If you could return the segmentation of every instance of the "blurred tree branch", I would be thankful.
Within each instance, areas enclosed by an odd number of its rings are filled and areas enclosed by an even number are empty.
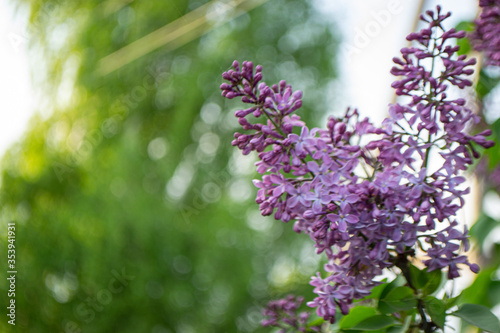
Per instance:
[[[224,2],[217,0],[212,0],[161,28],[101,59],[97,70],[99,75],[106,75],[151,52],[161,47],[165,47],[169,50],[175,49],[195,39],[208,32],[213,28],[243,14],[264,3],[269,0],[232,0],[228,2]]]

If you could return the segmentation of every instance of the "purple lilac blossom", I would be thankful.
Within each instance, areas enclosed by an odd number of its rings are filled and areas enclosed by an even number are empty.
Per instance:
[[[283,333],[296,331],[303,332],[310,331],[318,332],[321,328],[315,326],[307,327],[307,322],[310,316],[309,312],[302,312],[298,313],[298,310],[305,299],[302,297],[297,297],[290,295],[283,299],[270,301],[263,310],[263,314],[266,318],[261,323],[264,327],[273,326],[281,329],[277,332]]]
[[[500,66],[500,0],[480,0],[479,5],[482,10],[479,18],[475,20],[475,30],[471,36],[473,46],[476,50],[484,52],[485,56],[485,61],[487,65]]]
[[[326,253],[329,262],[325,266],[326,278],[317,273],[311,282],[317,297],[307,305],[315,307],[318,315],[333,323],[338,309],[345,315],[354,300],[369,295],[383,269],[395,267],[401,257],[414,260],[417,247],[425,251],[423,262],[430,270],[447,269],[450,280],[459,276],[458,264],[466,264],[476,273],[479,266],[470,263],[460,250],[468,250],[467,230],[459,231],[455,216],[464,203],[463,197],[469,190],[461,186],[465,179],[458,175],[479,156],[473,145],[489,148],[494,144],[485,138],[491,131],[470,135],[467,131],[478,119],[465,104],[465,100],[448,98],[447,91],[450,85],[462,89],[472,84],[466,77],[474,71],[470,68],[476,60],[456,55],[458,47],[449,42],[465,35],[462,31],[444,30],[442,23],[451,13],[442,14],[439,5],[436,11],[428,11],[420,18],[430,26],[406,37],[415,44],[401,50],[402,58],[393,58],[395,65],[390,72],[399,78],[392,85],[397,95],[406,97],[407,103],[390,105],[388,117],[379,128],[362,118],[357,111],[349,108],[343,118],[329,118],[326,129],[309,129],[294,112],[301,106],[302,93],[296,92],[284,81],[270,87],[262,81],[262,66],[257,66],[254,71],[252,62],[233,63],[233,69],[222,75],[228,82],[221,85],[222,95],[228,98],[240,97],[249,108],[235,112],[246,134],[236,132],[233,144],[245,154],[256,151],[260,160],[255,164],[263,179],[254,181],[258,189],[256,201],[263,215],[271,215],[284,222],[294,221],[294,231],[308,234],[315,243],[316,253]],[[432,172],[428,165],[431,155],[443,158],[442,167]],[[364,145],[358,145],[366,137],[372,141]],[[439,62],[443,70],[434,65]]]
[[[471,34],[472,43],[477,50],[485,52],[485,61],[487,65],[500,66],[500,0],[480,0],[479,4],[482,10],[479,18],[475,20],[475,31]],[[476,171],[479,176],[486,180],[486,183],[499,193],[500,191],[500,166],[496,166],[493,170],[489,170],[485,162],[479,164]]]

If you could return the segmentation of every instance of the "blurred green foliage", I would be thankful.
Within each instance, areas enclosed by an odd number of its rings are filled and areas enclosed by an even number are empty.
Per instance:
[[[479,57],[480,68],[474,88],[477,98],[478,114],[482,119],[473,131],[478,132],[487,129],[492,129],[491,140],[495,141],[495,146],[485,150],[480,147],[475,147],[481,152],[482,158],[476,165],[475,173],[478,179],[480,200],[478,200],[480,215],[472,227],[470,233],[474,246],[473,252],[481,269],[470,286],[463,291],[458,299],[459,303],[474,303],[493,309],[497,315],[500,304],[500,244],[497,235],[499,231],[500,219],[488,215],[488,211],[496,210],[500,199],[500,190],[498,176],[500,168],[500,122],[498,110],[498,99],[500,78],[498,69],[493,66],[487,66],[481,61],[482,56],[476,53],[472,56]],[[460,53],[472,55],[473,50],[469,36],[459,40]],[[465,21],[457,25],[457,30],[473,31],[475,23]],[[469,332],[474,329],[463,320],[461,332]]]
[[[187,33],[106,75],[101,74],[103,58],[177,19],[186,26],[183,17],[208,1],[44,0],[16,1],[20,8],[29,9],[32,53],[37,87],[43,96],[39,115],[33,119],[23,140],[11,148],[3,159],[0,194],[1,248],[6,248],[6,223],[16,221],[17,300],[17,332],[233,332],[268,331],[259,329],[260,307],[270,299],[288,292],[312,293],[306,283],[318,266],[307,237],[294,234],[291,228],[269,218],[261,218],[254,203],[255,189],[250,185],[254,167],[229,145],[236,126],[231,103],[223,104],[219,89],[221,73],[235,60],[252,60],[263,65],[265,81],[269,84],[283,78],[305,93],[302,115],[310,124],[319,125],[324,112],[329,83],[335,76],[333,56],[337,39],[327,21],[306,0],[272,0],[229,20],[217,16],[201,37],[182,40]],[[7,294],[7,281],[0,281],[0,293]],[[0,331],[8,331],[6,320],[1,320]],[[5,312],[8,300],[0,302]]]

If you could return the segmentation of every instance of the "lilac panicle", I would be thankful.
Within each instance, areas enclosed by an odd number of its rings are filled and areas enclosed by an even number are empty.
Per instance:
[[[258,155],[257,170],[263,177],[253,182],[258,189],[256,201],[263,215],[271,215],[284,222],[294,221],[294,231],[308,234],[314,242],[318,254],[325,253],[328,259],[325,278],[319,272],[310,280],[317,297],[309,303],[323,319],[334,322],[337,311],[347,314],[353,301],[369,295],[383,269],[397,266],[404,259],[414,258],[418,247],[427,253],[423,262],[430,270],[447,269],[450,280],[459,275],[459,265],[467,265],[477,273],[478,266],[470,263],[460,250],[468,250],[467,231],[458,229],[455,216],[464,203],[463,196],[469,192],[463,185],[465,179],[460,175],[478,156],[475,146],[490,147],[494,144],[486,139],[489,130],[472,136],[467,130],[479,119],[466,106],[465,100],[448,98],[447,92],[450,86],[462,89],[471,85],[469,78],[476,60],[456,55],[458,48],[450,42],[465,35],[462,31],[444,30],[442,23],[450,14],[443,14],[438,6],[436,11],[428,11],[421,17],[429,26],[407,37],[415,45],[401,50],[402,58],[395,58],[391,73],[400,78],[391,85],[407,102],[389,106],[389,116],[379,128],[365,119],[361,119],[357,110],[349,109],[342,118],[329,118],[326,129],[308,128],[294,112],[302,105],[302,92],[295,91],[284,81],[270,87],[262,81],[262,68],[249,62],[233,63],[233,69],[222,75],[228,82],[221,85],[222,95],[228,98],[240,97],[248,108],[235,112],[245,133],[236,133],[232,144],[248,154],[254,150]],[[442,166],[433,172],[429,166],[429,158],[442,158]]]
[[[481,8],[481,13],[478,19],[475,20],[475,29],[471,36],[473,46],[476,50],[484,52],[485,56],[485,61],[487,65],[500,66],[500,0],[480,0],[479,5]]]
[[[319,332],[321,328],[315,326],[307,327],[307,322],[310,316],[309,312],[298,312],[299,309],[304,300],[304,297],[297,297],[290,295],[283,299],[275,300],[269,302],[262,312],[266,318],[260,323],[265,327],[270,326],[280,328],[279,332],[282,333],[299,331],[300,332],[308,332],[312,331]]]

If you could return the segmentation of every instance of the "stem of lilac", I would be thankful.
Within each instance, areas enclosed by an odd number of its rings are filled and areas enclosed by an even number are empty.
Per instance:
[[[412,135],[406,131],[399,123],[396,123],[396,124],[405,134]],[[403,120],[404,118],[407,123],[409,126],[409,122],[403,114]]]
[[[367,179],[370,181],[372,181],[374,179],[375,175],[378,170],[379,166],[379,164],[375,164],[373,167],[373,171],[372,175]]]
[[[275,122],[265,109],[263,105],[262,107],[261,105],[263,112],[266,116],[271,122],[274,126],[277,131],[284,137],[282,138],[286,138],[286,136],[282,130]]]
[[[266,116],[271,122],[274,126],[277,131],[281,134],[283,138],[285,138],[287,137],[280,127],[278,127],[278,125],[276,123],[268,113],[265,109],[263,105],[259,107],[261,107],[263,111],[263,112]],[[300,160],[305,164],[306,164],[306,161],[302,158],[299,157]],[[313,176],[314,179],[315,175],[314,173],[310,171],[309,173]]]
[[[396,266],[399,267],[408,284],[408,286],[414,290],[415,294],[418,294],[418,289],[415,287],[411,278],[411,274],[408,267],[409,262],[406,256],[399,254],[396,262]],[[421,321],[420,325],[422,329],[423,329],[425,333],[433,333],[433,324],[432,320],[427,322],[427,317],[424,310],[425,306],[422,300],[418,298],[417,303],[417,309],[421,318]]]
[[[365,160],[361,160],[361,163],[360,164],[362,168],[365,173],[368,180],[372,180],[370,178],[370,176],[367,169],[365,167],[366,162],[363,161]]]
[[[431,65],[430,76],[433,77],[433,75],[435,64],[435,60],[438,55],[434,55],[437,47],[437,38],[433,36],[433,46],[432,53],[433,57],[432,58]],[[426,173],[428,168],[427,169],[431,148],[432,150],[432,145],[426,149],[425,157],[423,163],[423,168],[426,168]],[[431,82],[427,82],[425,83],[429,85],[429,99],[432,101],[436,96],[435,92],[430,83]],[[428,133],[427,144],[430,144],[432,141],[432,136],[429,131]],[[436,115],[436,111],[434,108],[434,118]],[[427,178],[427,173],[426,176]]]
[[[360,164],[362,168],[365,173],[367,178],[365,179],[371,180],[368,171],[365,167],[365,165],[368,166],[368,164],[363,157],[364,156],[360,156]],[[360,146],[362,136],[361,135],[357,137],[357,141],[356,145]],[[369,154],[369,151],[362,150],[364,154]],[[371,159],[371,156],[368,157]],[[333,143],[332,144],[333,146]]]
[[[409,262],[405,255],[398,255],[396,266],[399,267],[409,286],[417,295],[418,291],[413,284],[408,266]],[[417,303],[417,309],[421,319],[420,326],[424,331],[426,333],[434,331],[433,327],[434,327],[432,320],[429,323],[424,310],[425,306],[422,300],[418,298]],[[426,148],[425,155],[423,162],[422,167],[427,169],[431,150],[434,142],[432,134],[428,130],[426,143],[431,145]],[[425,93],[425,87],[428,86],[428,94],[426,99],[429,104],[433,103],[437,95],[435,90],[429,80],[424,77],[424,95]],[[436,55],[437,45],[437,37],[433,37],[432,54],[433,56],[431,62],[430,76],[433,77],[433,73],[435,69],[435,63],[436,59],[439,55],[439,51]],[[436,117],[437,110],[434,107],[434,113],[433,117]],[[409,123],[405,116],[406,123]],[[406,132],[399,124],[400,129],[401,128]],[[419,132],[417,136],[421,136]]]

